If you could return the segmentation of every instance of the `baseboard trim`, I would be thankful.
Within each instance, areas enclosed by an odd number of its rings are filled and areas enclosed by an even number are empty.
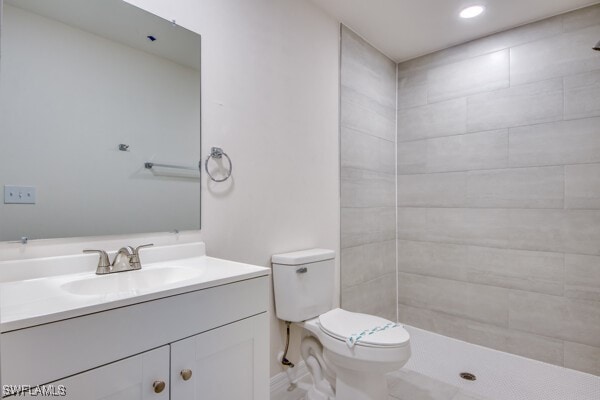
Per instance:
[[[309,373],[303,360],[302,362],[297,363],[294,368],[290,368],[286,367],[286,371],[283,371],[270,378],[270,392],[272,396],[275,393],[287,390],[290,385],[298,381],[304,377]]]

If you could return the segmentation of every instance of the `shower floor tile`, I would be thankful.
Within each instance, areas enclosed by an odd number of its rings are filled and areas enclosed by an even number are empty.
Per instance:
[[[390,393],[389,400],[491,400],[460,389],[456,387],[404,368],[388,375],[388,385]],[[299,387],[292,390],[285,390],[275,393],[271,396],[271,400],[305,400],[305,391]]]
[[[411,336],[412,356],[404,368],[388,375],[389,400],[600,400],[600,376],[593,375],[541,362],[475,345],[405,325]],[[293,392],[273,395],[271,400],[303,400],[307,382],[301,382]],[[460,372],[467,372],[477,375],[476,381],[461,379]]]

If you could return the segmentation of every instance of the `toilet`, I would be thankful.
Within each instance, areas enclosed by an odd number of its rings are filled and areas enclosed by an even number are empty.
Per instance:
[[[333,297],[335,286],[335,251],[323,249],[312,249],[272,256],[276,316],[281,320],[294,323],[303,328],[301,354],[313,379],[313,384],[307,395],[307,400],[388,400],[388,391],[385,374],[400,369],[411,356],[409,334],[402,326],[386,319],[371,315],[352,312],[333,307]]]

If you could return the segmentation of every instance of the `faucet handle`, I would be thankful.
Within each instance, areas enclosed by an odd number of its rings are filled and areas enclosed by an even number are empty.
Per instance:
[[[141,245],[135,248],[134,253],[134,255],[139,255],[139,251],[140,249],[154,246],[154,244],[152,243],[148,244]]]
[[[83,253],[98,253],[100,257],[99,258],[98,266],[97,267],[96,274],[101,275],[110,273],[110,268],[111,266],[108,255],[105,250],[83,250]]]
[[[133,269],[141,269],[141,264],[139,256],[139,251],[143,248],[151,247],[155,245],[153,244],[146,244],[138,246],[134,249],[133,254],[131,258],[131,265]]]

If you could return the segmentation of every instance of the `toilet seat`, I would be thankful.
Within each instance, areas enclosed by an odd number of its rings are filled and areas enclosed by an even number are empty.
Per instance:
[[[348,346],[345,339],[350,335],[357,333],[354,329],[359,331],[390,323],[389,320],[369,315],[356,313],[338,309],[334,309],[315,318],[299,323],[305,330],[317,338],[322,345],[325,359],[335,366],[343,366],[348,369],[370,373],[387,373],[402,367],[410,357],[410,337],[408,332],[401,326],[378,332],[370,336],[366,343],[361,339],[352,347]]]
[[[383,318],[366,314],[351,312],[337,308],[319,316],[319,326],[324,333],[340,341],[346,342],[347,338],[363,331],[392,324],[392,322]],[[408,344],[410,338],[408,332],[401,326],[396,326],[365,336],[358,341],[355,346],[386,348],[402,347]]]

